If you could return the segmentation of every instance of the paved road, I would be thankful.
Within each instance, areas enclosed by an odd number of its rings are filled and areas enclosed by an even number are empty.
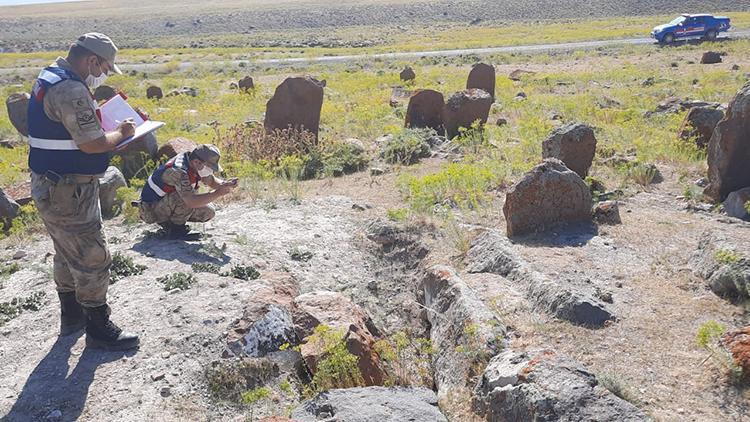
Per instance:
[[[316,64],[327,64],[354,62],[362,60],[383,59],[403,59],[427,57],[453,57],[463,55],[484,55],[506,53],[527,53],[557,51],[566,51],[626,45],[656,44],[652,38],[632,38],[630,39],[620,39],[551,44],[524,45],[466,49],[442,50],[372,54],[310,57],[270,59],[199,62],[203,65],[222,65],[228,63],[235,65],[243,64],[248,65],[252,64],[270,66],[278,66],[291,65],[300,66]],[[123,63],[119,65],[123,70],[152,71],[161,69],[165,65],[156,63],[132,64]],[[750,29],[740,31],[732,31],[727,38],[720,38],[720,40],[742,38],[750,38]],[[31,70],[27,68],[0,68],[0,74]],[[188,69],[194,66],[194,62],[181,62],[178,70]]]

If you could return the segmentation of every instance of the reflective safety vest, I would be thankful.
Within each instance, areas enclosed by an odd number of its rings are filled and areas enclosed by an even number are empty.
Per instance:
[[[141,202],[154,202],[159,200],[168,194],[176,191],[175,187],[164,182],[162,176],[166,170],[173,167],[187,172],[191,184],[198,188],[198,184],[201,179],[197,172],[189,167],[189,153],[179,154],[171,159],[166,163],[157,168],[149,178],[141,193]]]
[[[37,174],[44,174],[50,170],[60,175],[73,174],[93,175],[105,172],[109,164],[109,155],[105,153],[88,154],[79,150],[71,135],[62,123],[51,120],[44,111],[44,97],[51,87],[65,80],[72,80],[84,83],[75,73],[55,66],[43,69],[34,85],[28,107],[29,153],[29,168]]]

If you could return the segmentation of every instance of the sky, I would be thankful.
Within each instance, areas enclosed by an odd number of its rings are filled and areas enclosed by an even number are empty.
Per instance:
[[[84,1],[82,0],[0,0],[0,6],[23,5],[35,4],[52,3],[58,3],[74,1]]]

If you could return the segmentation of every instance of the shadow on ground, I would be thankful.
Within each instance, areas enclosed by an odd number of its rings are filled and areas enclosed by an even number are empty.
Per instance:
[[[184,264],[190,265],[196,262],[206,262],[221,265],[229,264],[231,258],[219,250],[215,250],[210,254],[205,251],[208,249],[217,249],[219,247],[211,242],[190,242],[182,240],[171,240],[160,238],[153,236],[146,236],[138,242],[133,245],[132,250],[146,256],[168,261],[178,261]],[[217,257],[220,253],[221,257]]]
[[[546,231],[545,232],[531,235],[514,237],[511,239],[513,243],[533,247],[581,247],[586,245],[592,239],[598,235],[598,228],[596,224],[592,223],[585,223],[581,224],[573,224]]]
[[[61,421],[76,421],[80,416],[87,401],[89,389],[98,366],[132,355],[137,351],[121,352],[109,352],[85,348],[71,373],[69,363],[72,348],[79,338],[81,334],[59,337],[45,357],[38,364],[27,380],[18,398],[8,414],[0,419],[4,422],[18,422],[54,420]],[[60,411],[60,415],[52,415],[56,411]]]

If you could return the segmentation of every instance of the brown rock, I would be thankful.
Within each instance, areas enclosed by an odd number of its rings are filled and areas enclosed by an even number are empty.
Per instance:
[[[443,118],[448,139],[452,139],[460,134],[459,128],[470,128],[478,121],[481,128],[486,123],[493,100],[489,93],[480,89],[467,89],[451,96],[444,107]]]
[[[709,51],[710,52],[707,52],[703,53],[700,63],[703,64],[714,64],[721,63],[722,61],[722,55],[721,53]]]
[[[443,111],[444,105],[444,99],[442,94],[433,90],[418,90],[410,98],[405,120],[405,127],[410,128],[432,128],[440,134],[444,133]]]
[[[94,94],[94,98],[97,102],[106,101],[114,97],[117,93],[113,87],[106,85],[101,85],[95,89]]]
[[[475,89],[473,88],[481,89],[489,93],[493,100],[495,99],[495,92],[496,76],[494,67],[483,63],[479,63],[474,66],[471,71],[468,78],[466,88],[469,89]]]
[[[379,357],[374,348],[374,344],[382,336],[365,311],[346,297],[339,293],[320,291],[300,295],[294,301],[295,307],[293,314],[296,332],[299,338],[308,338],[316,327],[322,324],[345,333],[344,337],[348,351],[359,358],[359,368],[364,381],[367,386],[382,385],[386,377]],[[301,352],[309,368],[314,373],[320,359],[324,357],[321,345],[310,341],[302,345]]]
[[[609,225],[618,225],[623,223],[620,216],[618,203],[615,201],[605,201],[597,204],[594,209],[593,216],[595,221],[600,224]]]
[[[531,75],[535,73],[535,72],[525,70],[521,69],[516,69],[509,74],[509,79],[513,80],[514,81],[520,81],[523,76],[527,75]]]
[[[178,154],[191,151],[197,147],[196,143],[186,138],[178,137],[179,138],[174,138],[168,141],[158,149],[157,153],[157,157],[160,158],[164,157],[168,158],[172,158]]]
[[[147,88],[146,95],[148,99],[156,99],[158,100],[163,98],[163,93],[161,88],[157,86],[152,85]]]
[[[701,149],[706,149],[715,128],[718,123],[724,116],[724,112],[715,108],[707,107],[696,107],[690,109],[681,126],[679,132],[679,138],[683,140],[689,140],[694,139],[697,147]]]
[[[597,142],[592,128],[584,124],[578,123],[571,123],[555,130],[543,143],[543,150],[542,154],[543,158],[556,158],[560,160],[570,169],[574,171],[582,178],[586,177],[590,168],[595,154]]]
[[[750,186],[750,132],[750,82],[738,92],[728,107],[725,118],[719,122],[710,140],[708,150],[708,176],[710,183],[704,192],[709,197],[717,201],[722,201],[732,192]]]
[[[741,368],[744,378],[750,378],[750,326],[738,330],[725,333],[720,340],[721,345],[730,353],[736,365]]]
[[[245,92],[254,89],[254,81],[252,77],[248,76],[246,76],[239,81],[237,85],[240,91]]]
[[[400,74],[400,79],[403,81],[412,81],[416,79],[416,75],[414,71],[410,66],[406,66],[402,71]]]
[[[293,129],[297,131],[307,131],[313,133],[317,139],[319,128],[320,116],[324,95],[323,84],[310,76],[302,77],[287,78],[283,83],[276,88],[274,95],[268,102],[264,124],[266,131]]]
[[[730,216],[741,219],[750,220],[750,212],[748,209],[750,202],[750,187],[747,187],[729,194],[723,204],[724,211]]]
[[[591,221],[591,192],[579,175],[569,169],[559,160],[551,158],[536,166],[508,190],[503,210],[506,220],[508,236],[515,236],[547,230],[555,225],[576,222]]]
[[[28,107],[30,96],[28,93],[14,93],[9,96],[6,101],[6,106],[9,118],[9,119],[18,132],[24,136],[28,136],[28,128],[27,119]]]

